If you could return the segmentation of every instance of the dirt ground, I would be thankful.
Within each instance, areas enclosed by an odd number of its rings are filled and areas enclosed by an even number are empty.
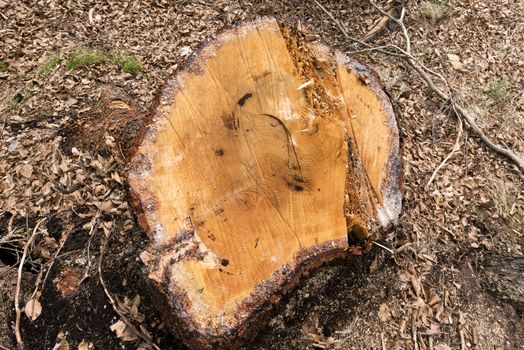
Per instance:
[[[266,328],[244,349],[524,349],[524,254],[524,178],[514,164],[488,150],[466,126],[459,139],[460,149],[437,174],[431,186],[427,184],[432,172],[451,150],[458,136],[459,124],[449,105],[438,100],[412,69],[401,59],[374,51],[351,53],[362,48],[346,40],[331,18],[312,1],[66,1],[0,1],[0,349],[15,349],[15,300],[18,265],[29,237],[34,237],[21,274],[20,305],[38,299],[42,313],[22,312],[20,330],[27,349],[145,349],[150,347],[123,326],[107,295],[111,295],[127,318],[163,350],[185,348],[167,332],[148,293],[139,255],[147,242],[127,201],[125,154],[158,89],[206,38],[211,38],[222,29],[259,16],[274,16],[365,62],[379,73],[395,108],[400,129],[404,163],[404,203],[399,225],[380,242],[395,251],[395,255],[379,247],[347,264],[322,267],[277,309]],[[415,58],[447,77],[459,100],[473,112],[477,122],[492,139],[524,155],[524,3],[518,0],[406,1],[406,19]],[[325,1],[321,2],[356,38],[364,38],[382,15],[366,1]],[[399,28],[390,23],[367,40],[372,45],[403,44]],[[102,113],[99,103],[112,97],[120,101],[112,113]],[[384,8],[403,5],[397,1],[380,1]],[[121,112],[132,107],[132,115]]]

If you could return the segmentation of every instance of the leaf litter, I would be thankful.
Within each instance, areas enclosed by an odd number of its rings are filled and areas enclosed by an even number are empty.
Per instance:
[[[95,277],[101,235],[112,239],[106,258],[108,284],[126,315],[168,349],[175,346],[145,289],[138,288],[139,263],[135,260],[143,240],[128,204],[125,183],[125,161],[119,149],[141,121],[139,116],[125,128],[123,115],[105,118],[96,112],[106,86],[119,88],[145,111],[163,80],[174,72],[205,38],[215,35],[221,28],[258,16],[278,14],[286,22],[343,49],[348,49],[331,20],[306,3],[234,2],[219,1],[208,4],[202,1],[111,4],[99,2],[37,2],[33,9],[18,1],[0,3],[3,39],[0,43],[0,62],[7,63],[0,73],[0,220],[0,247],[16,260],[28,233],[41,218],[49,218],[40,238],[34,242],[24,275],[25,322],[22,329],[27,343],[40,345],[50,324],[48,348],[147,347],[132,339],[123,320],[115,319]],[[393,256],[376,248],[370,261],[362,260],[352,267],[324,267],[290,298],[288,305],[275,314],[256,342],[258,347],[269,349],[318,347],[344,349],[364,347],[438,349],[487,347],[512,348],[524,342],[523,327],[515,308],[485,289],[484,275],[495,281],[498,275],[495,267],[486,274],[482,263],[501,251],[514,256],[522,256],[524,186],[521,178],[465,131],[459,151],[437,175],[429,190],[423,189],[433,171],[451,149],[457,129],[449,110],[434,101],[422,84],[394,58],[382,58],[375,52],[359,56],[378,70],[395,105],[404,146],[405,192],[404,212],[397,230],[386,239],[395,252]],[[474,105],[478,123],[511,145],[522,154],[524,150],[522,92],[522,21],[517,18],[524,10],[518,2],[507,5],[478,0],[463,4],[449,2],[443,17],[428,19],[414,3],[407,4],[409,25],[415,52],[423,52],[426,64],[444,71],[461,93],[456,97]],[[60,57],[60,53],[83,45],[96,49],[109,48],[141,58],[143,66],[135,75],[122,72],[119,67],[104,61],[71,72],[62,63],[39,75],[43,57]],[[323,4],[362,38],[384,19],[364,3],[350,5],[332,1]],[[7,259],[0,264],[1,310],[12,316],[13,279]],[[400,39],[394,27],[385,24],[369,39],[375,46]],[[489,103],[491,83],[507,76],[502,102]],[[0,328],[0,345],[12,344],[11,329]],[[45,282],[36,283],[39,266],[46,266],[52,270]],[[123,96],[115,102],[121,112],[131,103]],[[56,305],[75,316],[67,323]],[[37,300],[30,297],[36,285],[42,294]],[[76,15],[80,21],[64,21],[65,15]],[[494,282],[489,287],[505,292]],[[96,228],[94,217],[101,213]]]

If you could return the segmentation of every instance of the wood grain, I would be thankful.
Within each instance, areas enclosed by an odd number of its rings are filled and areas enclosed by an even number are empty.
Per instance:
[[[319,44],[306,43],[299,33],[281,26],[274,19],[262,19],[226,32],[200,50],[188,65],[166,84],[161,93],[131,163],[128,179],[139,222],[151,239],[150,247],[140,255],[149,272],[149,278],[159,296],[168,324],[190,346],[196,348],[233,347],[260,325],[272,306],[296,286],[301,277],[321,264],[360,253],[370,234],[395,222],[400,210],[398,131],[389,101],[381,89],[378,80],[362,66]],[[349,246],[348,235],[351,241],[361,245]]]

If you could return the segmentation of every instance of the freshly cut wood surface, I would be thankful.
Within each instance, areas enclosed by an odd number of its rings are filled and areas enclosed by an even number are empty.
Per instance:
[[[150,247],[141,255],[170,326],[189,346],[202,348],[233,347],[260,325],[270,308],[296,285],[300,277],[321,264],[359,252],[372,233],[395,222],[400,210],[398,133],[391,107],[376,78],[361,65],[319,44],[306,43],[299,33],[281,26],[272,18],[249,23],[224,33],[200,51],[189,65],[165,85],[132,161],[128,179],[140,223],[151,239]]]

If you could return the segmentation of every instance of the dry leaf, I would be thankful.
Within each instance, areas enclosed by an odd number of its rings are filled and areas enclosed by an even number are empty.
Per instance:
[[[37,319],[41,314],[42,310],[42,307],[39,301],[35,299],[30,299],[26,304],[24,310],[25,313],[27,317],[33,321]]]
[[[62,332],[60,332],[57,337],[57,342],[55,345],[52,349],[53,350],[70,350],[70,346],[65,337],[65,334]]]
[[[20,166],[19,171],[20,175],[28,179],[31,178],[33,172],[33,168],[31,165],[27,164],[22,164],[24,165]]]
[[[135,333],[128,327],[126,323],[121,320],[117,321],[117,322],[110,326],[111,330],[116,333],[117,337],[123,340],[124,341],[133,341],[138,339]]]
[[[449,60],[453,68],[457,70],[462,71],[464,70],[464,65],[461,61],[459,56],[455,54],[447,54]]]
[[[78,346],[78,350],[90,350],[92,347],[92,343],[90,343],[84,340],[82,340]]]
[[[371,273],[375,272],[378,268],[378,255],[376,255],[370,266],[370,273]]]
[[[391,317],[391,311],[387,304],[383,303],[384,304],[381,304],[379,308],[378,315],[381,321],[385,322],[389,320]]]
[[[434,348],[434,350],[453,350],[449,346],[443,343],[437,343]]]

